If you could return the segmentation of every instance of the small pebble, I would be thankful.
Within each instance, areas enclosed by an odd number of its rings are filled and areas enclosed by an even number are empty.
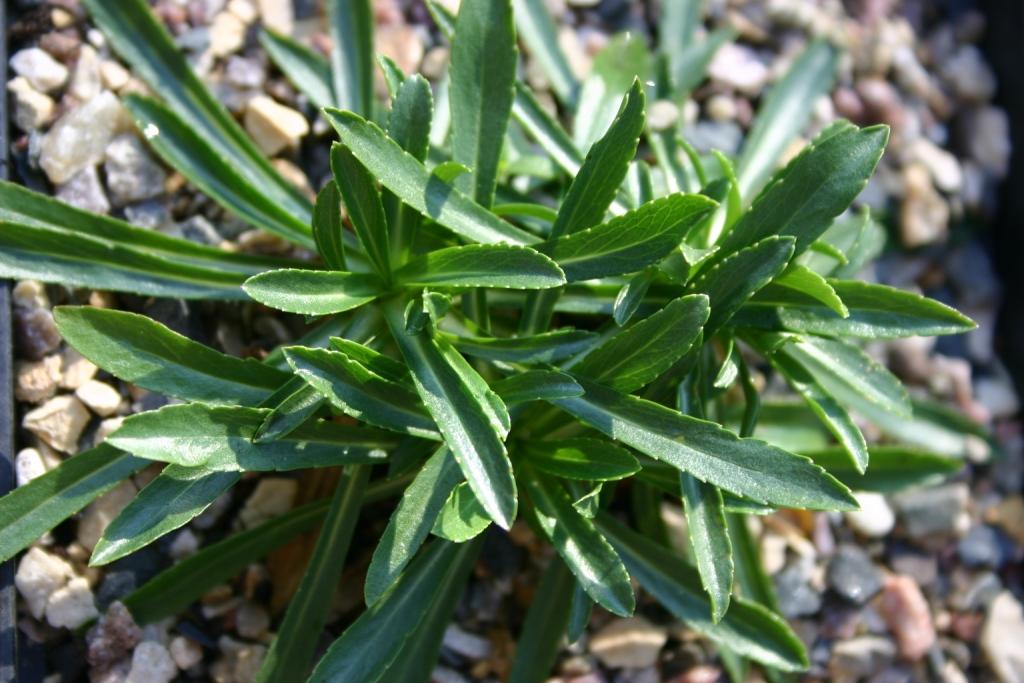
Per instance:
[[[467,632],[456,624],[451,624],[446,628],[443,640],[443,645],[454,652],[473,661],[485,660],[491,653],[491,643],[487,639],[472,633]]]
[[[245,127],[262,151],[269,156],[273,156],[285,149],[296,147],[302,137],[309,133],[309,125],[305,117],[300,112],[279,104],[269,97],[261,94],[250,99],[244,117]]]
[[[965,565],[971,567],[988,567],[999,570],[1006,558],[1006,553],[1004,549],[1004,542],[997,530],[990,526],[982,524],[973,527],[958,543],[957,548],[959,556]]]
[[[77,452],[78,439],[90,418],[89,412],[78,398],[70,395],[61,395],[51,399],[41,406],[32,410],[23,417],[22,426],[40,438],[47,444],[62,452],[72,454]]]
[[[37,47],[32,47],[17,51],[10,57],[9,64],[12,70],[18,75],[23,77],[37,90],[44,93],[49,93],[63,86],[68,79],[69,71],[64,65],[54,59],[45,51]]]
[[[219,12],[214,18],[209,30],[209,45],[211,53],[217,57],[223,57],[238,51],[244,45],[247,29],[245,23],[235,15],[229,12]]]
[[[42,456],[38,450],[34,448],[25,448],[18,452],[15,459],[15,466],[16,482],[19,487],[46,473],[47,468]]]
[[[266,610],[261,606],[251,602],[243,602],[235,613],[236,629],[239,636],[249,639],[258,639],[268,632],[270,624],[270,617]]]
[[[26,78],[19,76],[8,82],[7,87],[13,98],[13,120],[16,126],[26,133],[43,127],[51,121],[56,111],[56,102],[49,96],[36,90]]]
[[[65,183],[79,171],[102,161],[108,144],[117,133],[131,129],[133,125],[116,96],[108,91],[103,91],[87,103],[68,112],[57,121],[43,139],[40,152],[39,163],[51,181],[56,184]]]
[[[925,655],[935,642],[936,634],[928,604],[916,583],[910,577],[895,575],[887,577],[884,583],[880,605],[880,611],[897,643],[899,652],[902,658],[910,662],[919,661]]]
[[[592,636],[590,642],[590,651],[605,665],[612,668],[642,669],[656,664],[661,650],[667,641],[667,633],[665,629],[654,625],[642,617],[631,617],[623,619],[615,619]]]
[[[57,329],[51,312],[44,308],[19,308],[15,309],[14,314],[18,344],[17,349],[22,357],[34,360],[40,359],[57,349],[61,342],[61,337]]]
[[[176,636],[171,641],[169,647],[169,651],[174,662],[179,669],[183,671],[190,669],[201,661],[203,656],[202,650],[198,643],[190,639],[183,636]]]
[[[1021,683],[1024,679],[1024,650],[1021,646],[1024,641],[1024,609],[1021,604],[1009,591],[998,594],[989,607],[986,620],[980,638],[981,648],[1000,683]]]
[[[163,168],[155,159],[141,140],[133,134],[127,133],[115,137],[106,148],[104,168],[111,199],[115,205],[120,206],[153,198],[163,193],[167,175]]]
[[[14,393],[17,400],[36,404],[51,398],[56,392],[61,374],[61,357],[56,354],[52,354],[39,361],[16,363],[15,371],[16,375]]]
[[[131,668],[125,683],[170,683],[177,675],[178,669],[168,650],[160,643],[149,641],[144,641],[138,645],[133,653]]]
[[[250,528],[262,522],[288,511],[292,506],[298,491],[298,482],[293,479],[274,477],[263,477],[258,483],[247,499],[238,516],[244,528]]]
[[[845,545],[840,547],[829,563],[827,577],[829,587],[846,600],[856,604],[863,604],[881,590],[882,584],[878,571],[866,553],[857,546]]]
[[[76,390],[94,377],[98,370],[97,366],[68,345],[61,353],[62,361],[62,374],[59,381],[61,389]]]
[[[969,522],[966,508],[970,493],[966,483],[956,483],[924,489],[915,489],[898,493],[892,498],[909,537],[916,540],[937,536],[959,535],[966,532]]]
[[[45,613],[48,624],[56,628],[77,628],[98,615],[93,594],[87,579],[83,577],[74,577],[64,586],[56,590],[51,596],[47,604]]]
[[[94,379],[86,382],[75,391],[75,395],[96,414],[102,417],[107,417],[116,412],[122,401],[120,393],[113,387],[106,383]]]
[[[111,206],[98,173],[96,166],[89,166],[78,171],[65,182],[57,186],[55,196],[65,203],[82,210],[97,214],[107,214],[110,210]]]
[[[122,602],[112,602],[95,625],[90,628],[86,635],[87,659],[93,667],[107,667],[129,654],[142,638],[143,631],[135,622],[131,614]]]
[[[74,576],[74,570],[67,561],[34,545],[25,554],[19,562],[15,578],[15,584],[19,593],[26,603],[31,614],[37,619],[42,619],[51,596]]]

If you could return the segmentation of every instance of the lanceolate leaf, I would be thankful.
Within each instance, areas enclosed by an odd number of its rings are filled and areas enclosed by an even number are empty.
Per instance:
[[[312,315],[326,315],[353,309],[372,301],[384,290],[379,278],[369,274],[331,271],[320,271],[296,269],[280,269],[266,272],[248,279],[243,286],[244,292],[257,301],[282,311]]]
[[[801,671],[808,666],[807,654],[801,642],[781,618],[758,604],[735,597],[729,609],[717,624],[711,620],[711,604],[702,587],[698,572],[675,555],[626,527],[608,514],[603,512],[598,515],[597,526],[619,553],[631,574],[651,594],[676,617],[714,641],[760,663],[786,671]]]
[[[404,79],[393,98],[392,108],[388,118],[388,135],[413,157],[422,162],[427,156],[433,111],[433,99],[430,84],[421,76],[417,74]],[[402,204],[398,197],[386,189],[382,194],[389,232],[393,260],[402,263],[414,240],[422,218],[418,211]]]
[[[394,582],[413,557],[429,534],[436,518],[451,492],[463,478],[458,464],[447,447],[440,447],[426,462],[406,489],[374,551],[364,586],[366,605],[373,605]]]
[[[550,235],[554,238],[592,227],[602,221],[628,171],[629,163],[634,157],[641,132],[644,126],[644,95],[639,81],[635,81],[623,100],[617,116],[604,136],[592,146],[560,207]]]
[[[374,20],[370,0],[327,0],[331,37],[334,44],[331,53],[335,100],[333,104],[367,117],[372,114],[374,78],[374,50],[373,46]]]
[[[573,176],[577,174],[583,162],[583,156],[565,131],[541,106],[529,89],[521,83],[517,83],[515,99],[512,112],[517,121],[551,158],[557,164],[567,173]]]
[[[311,667],[311,660],[328,617],[332,601],[357,522],[370,469],[366,466],[353,466],[345,469],[335,492],[312,556],[296,592],[289,604],[284,619],[255,679],[258,683],[269,683],[298,675],[304,675]]]
[[[553,441],[538,441],[532,440],[523,442],[520,448],[521,455],[536,469],[549,475],[562,478],[589,481],[611,481],[625,478],[641,470],[639,462],[629,451],[604,440],[592,438],[572,438]]]
[[[848,336],[871,339],[904,337],[917,335],[926,336],[963,333],[975,328],[975,323],[955,310],[935,301],[913,293],[882,285],[848,280],[827,280],[850,314],[843,318],[812,297],[789,293],[783,298],[778,291],[763,292],[750,301],[737,313],[736,324],[754,327],[832,336]]]
[[[437,439],[438,434],[432,420],[411,388],[380,376],[341,352],[290,346],[285,352],[292,369],[340,410],[357,419],[379,427],[425,438]]]
[[[125,478],[149,465],[149,461],[134,457],[104,443],[68,459],[52,470],[15,489],[0,499],[0,528],[4,529],[0,537],[0,561],[6,562],[67,518],[75,514],[95,499],[113,488]]]
[[[203,467],[218,471],[254,471],[287,470],[347,464],[377,463],[387,458],[384,449],[396,445],[387,433],[323,422],[304,425],[283,439],[267,443],[253,443],[253,436],[269,411],[261,409],[216,407],[193,403],[172,405],[126,418],[122,426],[108,437],[107,442],[137,456],[192,468]]]
[[[688,352],[709,315],[708,298],[703,295],[691,295],[676,299],[660,311],[610,338],[585,356],[572,370],[623,393],[631,393],[652,381]]]
[[[911,487],[931,485],[961,470],[965,464],[963,460],[902,446],[875,446],[870,449],[871,463],[866,472],[860,472],[851,464],[847,455],[843,449],[837,448],[806,453],[812,459],[854,490],[890,493]]]
[[[828,128],[780,172],[757,198],[750,209],[724,237],[723,252],[731,253],[771,235],[792,236],[796,239],[795,255],[799,255],[824,233],[835,217],[845,210],[864,187],[880,158],[888,138],[888,127],[880,126],[859,129],[849,123],[839,122]]]
[[[120,379],[148,390],[182,399],[218,403],[258,404],[288,380],[287,374],[255,360],[235,358],[193,341],[142,315],[108,309],[63,306],[54,309],[54,317],[62,337],[79,352],[98,366]]]
[[[343,233],[344,229],[341,217],[341,195],[336,184],[332,182],[328,182],[318,195],[314,209],[312,229],[317,250],[320,254],[329,268],[336,271],[347,271],[344,249]]]
[[[395,382],[411,385],[411,378],[408,368],[400,362],[382,354],[362,344],[357,343],[349,339],[337,337],[330,337],[330,344],[333,349],[342,353],[350,359],[364,366],[369,370],[383,378]]]
[[[487,243],[505,242],[520,245],[538,242],[536,237],[502,220],[441,179],[434,176],[414,157],[406,152],[374,125],[352,113],[328,108],[324,113],[335,128],[342,142],[378,181],[405,203],[453,232],[472,241]]]
[[[431,532],[437,536],[456,543],[463,543],[479,535],[491,524],[491,520],[473,493],[466,482],[461,482],[451,492],[447,500],[439,512]]]
[[[528,48],[531,56],[540,65],[551,84],[552,90],[562,103],[571,108],[575,101],[578,84],[568,61],[558,42],[557,35],[557,28],[543,0],[514,0],[516,26],[524,43]]]
[[[729,321],[733,314],[756,292],[783,271],[793,254],[793,239],[788,237],[769,237],[749,247],[742,249],[705,270],[690,286],[690,290],[706,294],[710,301],[711,312],[704,329],[706,339]]]
[[[382,679],[391,663],[404,656],[402,645],[411,634],[415,633],[434,601],[445,594],[444,587],[450,582],[463,583],[471,568],[478,547],[475,543],[457,544],[436,540],[418,555],[416,559],[378,601],[368,608],[332,645],[316,667],[310,679],[310,683],[330,683],[336,681],[357,681],[373,683]]]
[[[832,287],[821,275],[801,265],[792,265],[768,286],[770,291],[764,293],[770,298],[773,291],[779,288],[815,299],[842,318],[847,318],[850,314],[845,304]]]
[[[563,270],[568,281],[572,282],[635,272],[663,258],[678,246],[684,234],[714,208],[714,202],[702,196],[676,194],[656,200],[598,226],[544,242],[536,248],[554,259]]]
[[[588,519],[582,516],[572,505],[572,500],[558,483],[536,472],[527,466],[522,470],[522,481],[532,503],[538,523],[589,596],[611,612],[620,616],[630,616],[635,608],[635,599],[629,577],[619,557]]]
[[[653,458],[665,461],[701,480],[758,502],[785,507],[817,509],[854,509],[856,504],[847,489],[807,459],[754,439],[742,439],[713,423],[686,416],[658,404],[616,392],[590,381],[576,378],[587,393],[582,397],[556,400],[554,404],[607,435]]]
[[[732,550],[728,535],[721,492],[715,487],[697,480],[688,474],[680,473],[681,496],[685,510],[690,543],[701,580],[711,602],[711,620],[717,624],[726,613],[730,602],[733,579]]]
[[[576,583],[563,561],[556,557],[551,559],[537,586],[537,590],[530,605],[517,642],[515,656],[508,679],[509,683],[531,683],[547,680],[550,674],[567,628],[573,601],[573,588]]]
[[[177,465],[169,465],[154,479],[110,522],[96,546],[90,559],[90,566],[104,565],[137,551],[164,535],[184,525],[201,513],[221,495],[237,482],[240,477],[239,472],[221,472],[207,470],[201,467],[184,467]]]
[[[403,284],[418,286],[443,286],[527,289],[544,289],[558,286],[565,283],[565,278],[559,266],[548,257],[530,248],[506,245],[481,244],[453,247],[433,251],[407,264],[394,275]]]
[[[287,76],[288,80],[310,99],[317,108],[336,105],[332,82],[330,65],[326,59],[302,43],[265,27],[259,34],[260,43],[275,65]]]
[[[614,118],[623,93],[627,91],[636,79],[646,80],[648,76],[648,54],[644,39],[634,34],[623,33],[612,38],[595,58],[590,73],[581,87],[573,128],[573,139],[579,149],[585,151],[607,130]]]
[[[387,319],[393,336],[410,368],[419,394],[453,453],[473,491],[490,516],[503,528],[511,526],[516,511],[516,488],[502,435],[494,424],[493,409],[465,379],[464,370],[453,367],[450,359],[425,330],[413,335],[406,334],[403,312],[393,304],[387,311]]]
[[[446,339],[462,353],[475,357],[508,362],[520,362],[524,363],[541,362],[548,363],[566,359],[583,351],[592,345],[597,335],[589,331],[567,328],[529,336],[500,338],[496,337],[465,337],[446,334]]]
[[[482,206],[489,207],[493,202],[498,165],[513,99],[517,57],[516,39],[511,0],[491,0],[460,5],[451,47],[450,88],[452,159],[472,169],[472,176],[464,176],[455,182],[459,188]]]
[[[752,129],[744,144],[740,159],[737,165],[742,196],[751,197],[757,192],[771,173],[788,146],[809,120],[812,110],[810,103],[831,90],[838,62],[838,51],[824,39],[812,43],[793,63],[786,75],[768,92],[758,113]]]
[[[331,150],[331,167],[337,186],[344,201],[348,215],[356,234],[376,272],[386,281],[390,280],[391,267],[388,228],[381,197],[373,178],[360,162],[343,145],[333,144]]]
[[[276,440],[287,435],[312,418],[325,402],[325,398],[314,388],[308,384],[300,377],[294,376],[282,390],[287,389],[287,394],[276,400],[269,400],[259,407],[271,407],[271,412],[267,415],[254,436],[255,442],[264,442]]]
[[[548,401],[560,398],[567,398],[583,395],[583,390],[575,380],[568,374],[553,370],[532,370],[518,373],[492,384],[492,388],[507,405],[542,400]]]

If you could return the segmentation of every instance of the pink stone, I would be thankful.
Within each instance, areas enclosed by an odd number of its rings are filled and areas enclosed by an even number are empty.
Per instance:
[[[936,635],[929,607],[917,583],[909,576],[895,575],[886,578],[879,607],[891,633],[895,637],[901,657],[909,661],[919,661],[935,643]]]

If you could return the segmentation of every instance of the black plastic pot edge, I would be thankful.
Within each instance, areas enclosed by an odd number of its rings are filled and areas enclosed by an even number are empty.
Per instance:
[[[10,282],[3,279],[0,283],[0,496],[5,494],[15,487],[14,450],[14,415],[12,357],[13,353],[12,318],[10,302]],[[14,581],[15,563],[11,560],[0,565],[0,683],[11,683],[17,679],[17,646],[16,601]],[[6,179],[8,175],[8,161],[9,139],[7,97],[3,95],[0,99],[0,177]],[[0,83],[7,84],[7,36],[6,3],[0,2]]]

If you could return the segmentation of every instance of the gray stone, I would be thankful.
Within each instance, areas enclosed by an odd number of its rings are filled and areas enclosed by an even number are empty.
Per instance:
[[[184,671],[190,669],[201,661],[203,655],[202,650],[198,643],[188,638],[181,636],[176,636],[171,641],[169,647],[169,651],[173,660],[178,668]]]
[[[704,154],[716,149],[728,155],[733,155],[737,153],[743,138],[743,132],[739,124],[733,121],[699,121],[691,126],[686,126],[684,136],[696,150]]]
[[[1009,591],[1001,593],[992,601],[980,636],[981,648],[1000,683],[1024,683],[1024,650],[1021,646],[1024,641],[1024,609],[1021,604]]]
[[[176,677],[178,669],[168,650],[161,643],[146,641],[139,644],[133,653],[131,668],[125,683],[169,683]]]
[[[873,636],[860,636],[847,640],[840,641],[835,644],[829,664],[829,672],[833,683],[854,683],[879,673],[892,663],[896,655],[896,647],[888,638]]]
[[[981,52],[975,45],[962,45],[941,67],[942,76],[950,85],[955,93],[961,100],[973,103],[986,102],[994,96],[996,88],[996,78]]]
[[[142,141],[133,134],[127,133],[115,137],[106,148],[104,169],[106,173],[108,189],[114,204],[120,206],[153,198],[163,193],[167,173],[154,158]]]
[[[116,133],[131,129],[133,125],[116,96],[108,91],[103,91],[87,103],[70,111],[58,120],[43,139],[40,152],[39,163],[51,181],[57,185],[66,182],[79,171],[102,161],[107,146]]]
[[[973,527],[959,542],[957,548],[961,559],[964,564],[971,567],[989,567],[995,569],[999,569],[1006,560],[1005,543],[996,529],[990,526],[982,524]]]
[[[863,604],[879,592],[883,586],[878,571],[866,553],[858,547],[850,545],[842,545],[828,564],[827,579],[829,587],[845,599],[856,604]]]
[[[946,536],[964,532],[969,522],[966,511],[969,494],[968,486],[962,482],[926,489],[916,489],[899,493],[892,498],[909,537],[916,539],[922,539],[932,536]]]
[[[266,79],[266,67],[259,61],[255,59],[236,56],[232,56],[226,65],[224,77],[227,83],[239,88],[248,89],[257,89],[262,87]]]
[[[201,215],[195,215],[176,226],[182,237],[191,241],[208,245],[218,245],[223,239],[214,226],[206,218]]]
[[[822,595],[810,584],[807,568],[801,562],[790,565],[777,574],[773,578],[780,608],[784,616],[790,619],[800,617],[814,615],[820,610],[822,603]]]
[[[445,631],[443,641],[444,647],[472,661],[478,661],[486,659],[491,653],[491,643],[487,639],[464,630],[456,624],[450,624]]]
[[[14,310],[18,348],[22,357],[34,360],[40,359],[57,349],[62,341],[53,319],[52,313],[44,308],[34,308],[28,309],[19,307]]]
[[[105,668],[120,660],[132,651],[142,638],[143,633],[124,604],[120,602],[113,602],[86,635],[87,659],[91,666]]]
[[[949,598],[949,603],[952,608],[961,611],[969,612],[982,609],[991,603],[1003,588],[1002,583],[997,575],[990,571],[983,571],[976,574],[965,574],[955,577],[961,584],[955,588]]]
[[[770,74],[767,66],[757,53],[749,47],[736,43],[729,43],[717,50],[708,67],[708,74],[712,80],[721,83],[742,93],[750,95],[759,94],[767,82]]]
[[[134,225],[153,230],[159,230],[170,224],[171,216],[168,207],[163,203],[157,200],[151,200],[124,207],[125,219]]]
[[[66,203],[77,208],[94,213],[104,214],[108,212],[111,207],[99,177],[96,166],[89,166],[74,174],[65,183],[58,185],[55,193],[57,198]]]

